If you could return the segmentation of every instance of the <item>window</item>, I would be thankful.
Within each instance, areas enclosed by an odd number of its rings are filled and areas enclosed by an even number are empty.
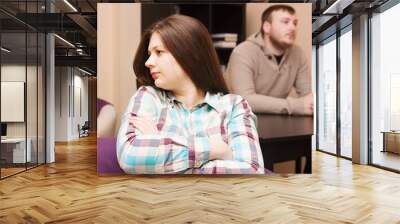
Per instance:
[[[318,116],[318,149],[324,151],[332,153],[336,153],[336,36],[334,35],[325,42],[320,45],[318,49],[318,54],[319,58],[318,63],[319,67],[318,72],[318,106],[317,110]]]
[[[340,145],[340,154],[345,157],[352,158],[352,36],[351,25],[345,29],[340,37]]]
[[[378,165],[397,170],[400,170],[400,150],[396,151],[400,146],[400,134],[391,136],[385,136],[384,132],[390,132],[400,129],[400,64],[398,59],[398,55],[400,51],[400,45],[398,41],[400,38],[400,33],[393,27],[397,27],[400,20],[400,6],[399,4],[379,14],[375,14],[371,19],[371,27],[372,31],[371,44],[371,97],[371,114],[372,160],[372,164]]]

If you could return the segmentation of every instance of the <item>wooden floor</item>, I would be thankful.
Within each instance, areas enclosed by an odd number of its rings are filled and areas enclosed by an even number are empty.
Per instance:
[[[181,176],[127,176],[99,177],[96,172],[96,143],[94,138],[84,138],[83,140],[66,144],[56,144],[56,163],[39,167],[0,181],[0,223],[168,223],[374,223],[400,223],[400,175],[368,166],[352,165],[350,161],[336,158],[319,152],[313,154],[313,175],[267,176],[233,176],[227,177]]]
[[[376,150],[373,155],[373,163],[379,165],[393,169],[398,170],[400,170],[400,154],[398,154],[390,152],[383,152]]]
[[[36,162],[35,164],[31,163],[30,165],[28,162],[27,167],[25,167],[25,164],[18,164],[18,167],[5,167],[7,168],[2,167],[1,170],[1,178],[3,178],[19,173],[24,171],[28,169],[32,169],[36,167],[37,166]]]
[[[26,170],[26,168],[24,167],[22,168],[1,168],[1,176],[2,178],[5,177],[21,172]]]

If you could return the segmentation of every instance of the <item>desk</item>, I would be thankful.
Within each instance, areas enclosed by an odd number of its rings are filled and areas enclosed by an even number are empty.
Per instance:
[[[5,139],[1,139],[1,153],[2,159],[3,159],[8,163],[25,163],[26,157],[28,162],[32,161],[31,160],[31,145],[32,143],[30,138],[27,138],[27,142],[28,142],[26,151],[26,155],[25,152],[25,138],[7,138]]]
[[[257,128],[259,136],[260,144],[263,155],[265,168],[273,171],[273,163],[295,160],[296,162],[296,173],[301,173],[301,157],[306,156],[306,163],[304,173],[311,173],[311,158],[313,127],[313,116],[293,116],[283,115],[261,114],[257,114]]]
[[[383,133],[383,151],[381,152],[390,152],[400,154],[400,131],[383,131],[380,133]]]

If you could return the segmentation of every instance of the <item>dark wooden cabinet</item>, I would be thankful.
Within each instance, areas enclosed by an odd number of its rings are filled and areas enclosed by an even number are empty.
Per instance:
[[[142,4],[141,5],[141,29],[142,33],[151,25],[155,22],[170,15],[174,14],[178,11],[175,4],[166,4],[148,3],[144,3]]]
[[[179,13],[186,15],[191,16],[200,20],[207,28],[211,35],[213,34],[226,33],[234,33],[238,35],[237,42],[238,43],[242,42],[246,38],[245,29],[245,4],[241,3],[227,3],[225,4],[179,4]],[[233,48],[217,48],[216,49],[221,65],[227,65],[231,53]]]
[[[142,32],[150,25],[160,19],[176,13],[191,16],[201,21],[206,27],[211,34],[224,33],[234,33],[238,35],[237,42],[238,44],[246,39],[245,29],[245,3],[210,4],[199,3],[197,4],[193,3],[189,4],[185,3],[167,4],[160,4],[144,3],[142,6]],[[233,48],[216,48],[217,53],[221,64],[226,66]]]

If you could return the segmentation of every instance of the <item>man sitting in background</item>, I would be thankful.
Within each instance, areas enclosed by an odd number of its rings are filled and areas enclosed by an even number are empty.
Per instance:
[[[275,5],[268,8],[263,12],[260,32],[253,34],[245,41],[236,47],[231,54],[227,69],[227,80],[228,86],[231,92],[242,96],[248,101],[251,106],[253,111],[257,113],[294,114],[309,115],[313,114],[313,96],[311,90],[311,73],[308,61],[300,47],[294,45],[298,20],[295,11],[291,6],[283,5]],[[294,97],[288,96],[293,88],[299,97]]]

